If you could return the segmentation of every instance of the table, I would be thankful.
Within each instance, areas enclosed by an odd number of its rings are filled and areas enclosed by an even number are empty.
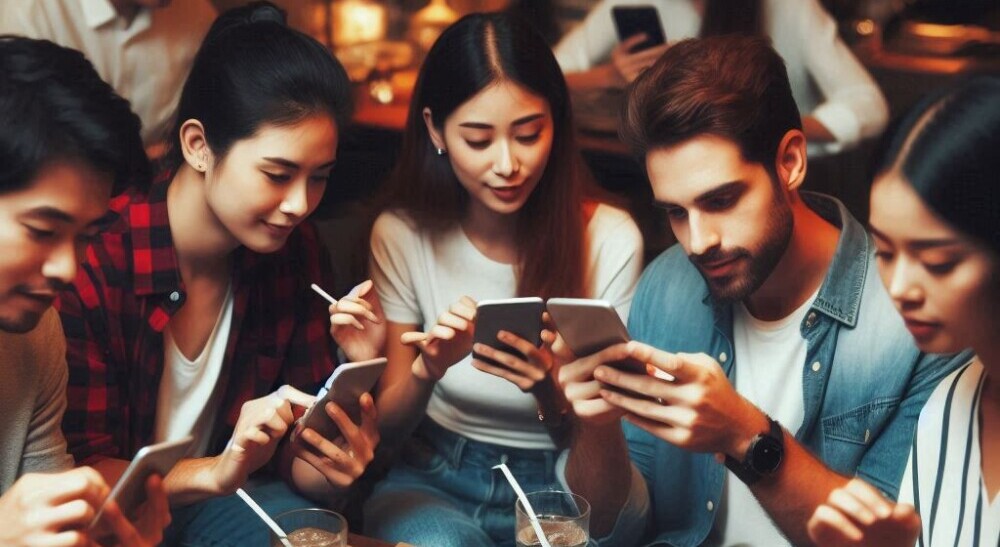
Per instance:
[[[365,537],[357,534],[351,533],[348,538],[349,547],[391,547],[395,546],[400,547],[409,547],[408,544],[403,543],[393,544],[379,540]]]

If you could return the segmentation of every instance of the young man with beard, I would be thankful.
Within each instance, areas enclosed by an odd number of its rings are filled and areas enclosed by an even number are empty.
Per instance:
[[[95,538],[87,527],[109,492],[109,486],[92,467],[75,468],[59,425],[66,407],[67,366],[65,341],[59,317],[51,305],[59,291],[73,280],[87,239],[100,230],[114,185],[137,179],[148,168],[139,134],[139,122],[126,101],[115,94],[80,53],[48,42],[0,36],[0,546],[91,545]],[[157,545],[169,520],[167,500],[158,477],[147,483],[147,501],[133,527],[113,502],[105,513],[117,543],[130,546]]]
[[[623,116],[623,132],[634,151],[644,156],[656,202],[666,210],[679,243],[659,257],[644,272],[633,302],[628,328],[635,340],[578,359],[559,346],[564,363],[558,376],[582,424],[570,448],[565,474],[568,485],[592,503],[592,535],[608,545],[669,544],[677,546],[805,543],[807,517],[835,489],[857,474],[894,498],[903,473],[917,414],[938,381],[968,359],[925,355],[916,348],[877,276],[873,244],[862,226],[832,197],[800,191],[806,172],[806,141],[782,60],[763,39],[737,36],[684,41],[670,48],[631,88]],[[628,359],[646,364],[649,374],[634,374],[614,365]]]

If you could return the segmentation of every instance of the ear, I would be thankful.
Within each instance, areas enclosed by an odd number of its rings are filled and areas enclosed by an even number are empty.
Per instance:
[[[183,123],[180,129],[180,144],[185,162],[192,168],[198,172],[205,173],[214,160],[206,139],[204,128],[200,121],[193,119],[189,119]]]
[[[434,125],[431,110],[427,107],[425,107],[422,112],[423,117],[431,142],[436,149],[447,150],[443,136],[443,135]]]
[[[785,134],[778,147],[775,162],[776,171],[780,184],[790,192],[798,190],[804,181],[807,169],[807,144],[805,135],[801,130],[792,129]]]

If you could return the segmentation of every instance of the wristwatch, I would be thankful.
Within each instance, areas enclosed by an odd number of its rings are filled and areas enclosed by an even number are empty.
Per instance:
[[[779,423],[768,416],[769,426],[769,431],[755,436],[752,440],[742,462],[727,455],[724,464],[743,482],[748,485],[752,485],[765,476],[773,475],[779,468],[783,460],[784,454],[784,436],[783,431]]]

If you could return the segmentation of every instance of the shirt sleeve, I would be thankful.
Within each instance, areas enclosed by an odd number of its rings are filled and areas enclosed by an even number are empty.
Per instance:
[[[921,354],[915,367],[909,388],[890,422],[868,449],[857,470],[857,475],[873,485],[893,499],[897,498],[901,481],[908,462],[912,441],[919,415],[927,400],[941,381],[956,369],[969,362],[972,357],[971,350],[956,355],[946,356],[931,354]]]
[[[591,263],[593,284],[593,297],[611,302],[621,316],[623,323],[627,323],[630,309],[638,280],[643,267],[643,239],[638,227],[629,215],[621,210],[600,207],[598,214],[605,208],[618,213],[600,224],[590,235],[594,240]],[[600,221],[595,218],[592,222]]]
[[[121,411],[118,404],[121,399],[121,388],[115,366],[111,359],[106,320],[98,293],[99,289],[90,276],[91,270],[85,265],[80,270],[72,288],[62,292],[56,304],[61,319],[66,341],[66,359],[68,367],[67,404],[63,425],[69,451],[79,465],[88,465],[108,457],[127,458],[113,432],[119,429],[118,415]]]
[[[583,21],[562,37],[554,49],[554,53],[561,68],[565,73],[581,72],[589,69],[608,60],[612,51],[617,43],[617,37],[611,14],[611,8],[616,2],[609,0],[602,0],[594,6]]]
[[[52,310],[45,315],[38,329],[43,335],[43,344],[39,348],[39,357],[35,365],[40,372],[36,403],[28,431],[18,475],[34,472],[52,472],[70,469],[73,465],[73,459],[67,452],[67,444],[60,425],[66,408],[67,369],[66,364],[65,343],[57,314]]]
[[[794,32],[803,53],[807,71],[821,92],[823,99],[809,114],[825,126],[836,138],[836,142],[821,144],[827,153],[836,153],[856,145],[861,140],[879,135],[885,128],[888,122],[888,106],[883,94],[871,76],[839,36],[835,21],[816,0],[788,0],[778,6],[795,18],[788,23],[780,25],[777,30],[783,32]]]
[[[377,219],[372,229],[370,267],[372,277],[387,319],[393,322],[403,324],[423,324],[423,318],[418,303],[412,275],[413,268],[407,262],[415,258],[414,254],[420,252],[420,241],[415,235],[417,228],[408,224],[404,219],[394,212],[384,212]]]

